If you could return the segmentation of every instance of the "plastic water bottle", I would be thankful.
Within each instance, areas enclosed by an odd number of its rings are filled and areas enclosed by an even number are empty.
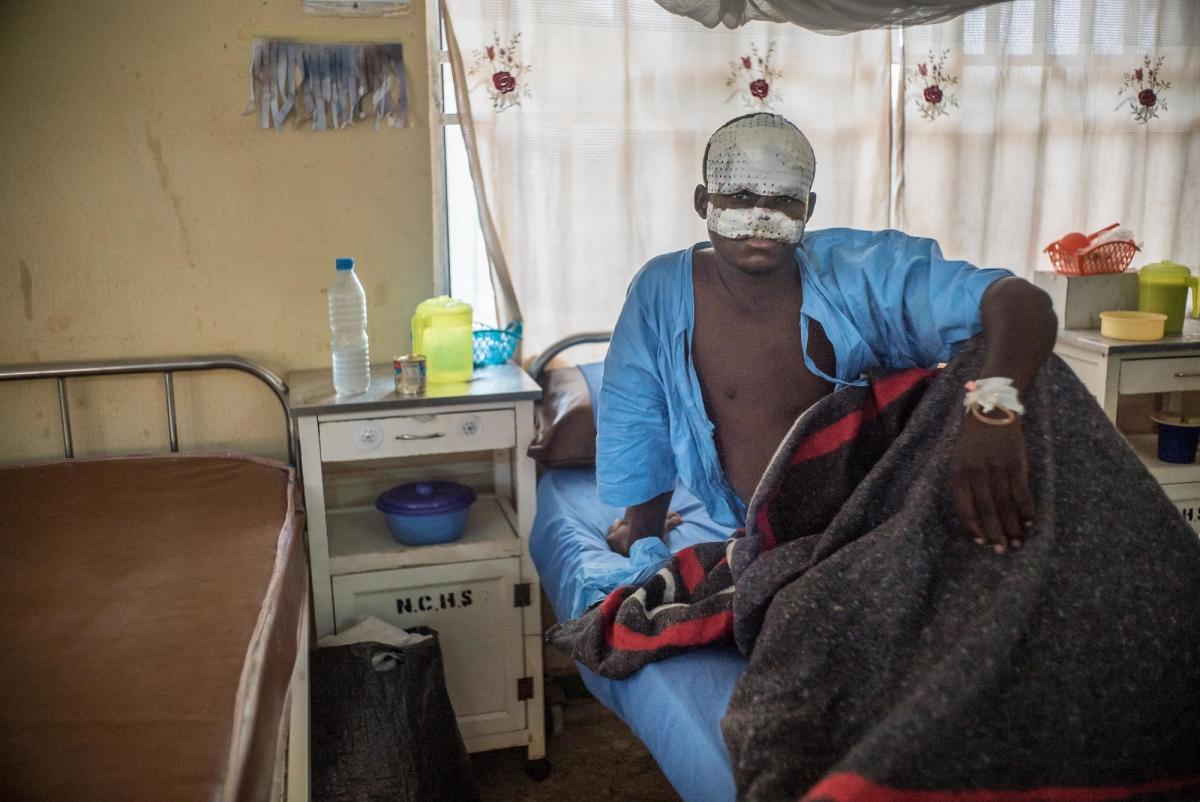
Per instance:
[[[369,346],[367,331],[367,313],[365,292],[354,270],[354,259],[339,257],[336,261],[336,275],[328,291],[329,312],[332,340],[331,344],[334,388],[338,394],[351,395],[363,393],[368,389],[370,382]]]

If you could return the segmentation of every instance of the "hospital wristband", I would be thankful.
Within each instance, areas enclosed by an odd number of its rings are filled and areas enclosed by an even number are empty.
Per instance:
[[[977,420],[990,425],[1008,425],[1014,422],[1017,415],[1023,415],[1025,411],[1011,379],[1003,377],[990,377],[966,382],[964,386],[967,391],[964,400],[964,406]],[[988,417],[987,414],[999,409],[1003,414],[1002,418]]]

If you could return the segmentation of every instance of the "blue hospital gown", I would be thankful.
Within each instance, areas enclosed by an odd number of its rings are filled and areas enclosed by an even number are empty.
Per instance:
[[[596,465],[599,495],[603,502],[620,508],[639,504],[673,489],[678,478],[698,497],[715,522],[731,529],[744,525],[745,506],[724,477],[695,369],[688,358],[694,323],[692,252],[710,245],[702,242],[692,248],[654,258],[633,278],[606,357],[599,403]],[[979,269],[965,262],[944,260],[936,241],[893,231],[870,232],[847,229],[829,229],[807,233],[795,253],[804,286],[800,323],[807,367],[840,387],[860,383],[863,372],[873,368],[927,367],[948,360],[962,342],[980,332],[979,305],[984,292],[994,281],[1013,274],[1003,269]],[[820,323],[832,345],[836,361],[835,376],[819,371],[807,353],[808,320]]]

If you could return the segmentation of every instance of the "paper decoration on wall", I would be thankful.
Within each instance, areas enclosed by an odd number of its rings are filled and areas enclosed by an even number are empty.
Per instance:
[[[328,16],[352,16],[387,17],[407,14],[411,9],[411,0],[303,0],[303,9],[304,13]]]
[[[395,43],[314,44],[283,40],[254,39],[250,69],[250,101],[244,113],[249,115],[257,109],[260,127],[281,130],[289,115],[293,113],[297,127],[309,119],[314,131],[350,127],[373,112],[376,131],[383,122],[392,127],[406,126],[408,98],[401,44]]]

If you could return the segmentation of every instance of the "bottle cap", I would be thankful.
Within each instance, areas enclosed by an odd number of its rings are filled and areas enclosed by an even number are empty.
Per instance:
[[[337,270],[350,270],[354,268],[354,260],[350,258],[341,257],[343,258],[337,258],[335,263]]]

